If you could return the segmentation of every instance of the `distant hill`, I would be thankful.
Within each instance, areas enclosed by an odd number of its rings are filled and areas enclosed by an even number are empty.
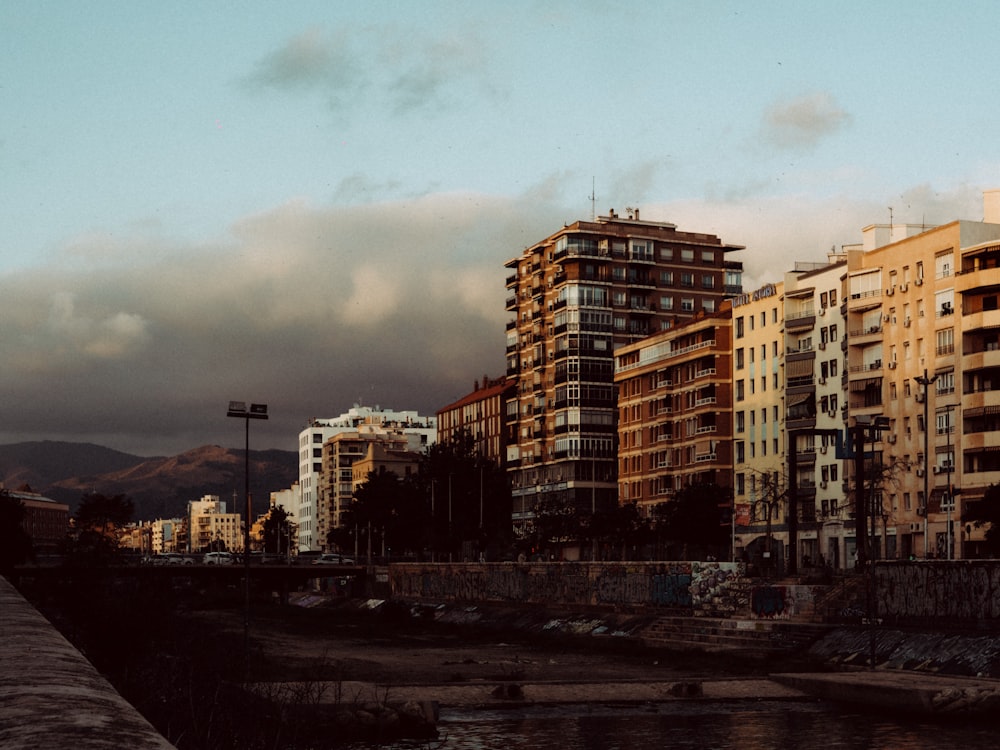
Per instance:
[[[183,514],[189,501],[199,499],[204,495],[217,495],[229,503],[229,510],[242,510],[245,488],[245,460],[243,451],[215,446],[203,446],[172,457],[139,457],[91,444],[47,441],[0,445],[0,479],[8,489],[28,484],[34,491],[69,504],[72,512],[85,494],[96,491],[106,495],[124,494],[135,502],[137,520],[175,517]],[[250,487],[255,514],[266,509],[271,492],[288,488],[298,479],[298,456],[292,451],[267,450],[250,452]],[[234,491],[237,495],[237,507],[232,506]]]

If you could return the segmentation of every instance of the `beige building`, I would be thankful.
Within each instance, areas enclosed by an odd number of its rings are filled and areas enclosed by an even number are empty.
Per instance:
[[[931,228],[908,225],[873,225],[865,228],[862,246],[849,248],[846,307],[848,331],[847,352],[849,413],[852,426],[885,417],[889,425],[867,449],[879,455],[888,469],[874,500],[876,531],[873,542],[877,554],[890,557],[931,556],[959,558],[976,554],[982,531],[961,522],[964,507],[1000,479],[1000,466],[996,446],[1000,444],[1000,397],[1000,362],[998,292],[1000,288],[1000,192],[986,193],[985,222],[957,221]]]
[[[420,434],[409,433],[376,424],[361,423],[354,431],[338,432],[322,445],[322,470],[319,477],[318,492],[320,530],[319,543],[323,552],[332,550],[326,538],[330,531],[346,522],[345,514],[353,501],[355,488],[355,465],[360,463],[362,467],[395,466],[394,471],[412,469],[413,456],[418,456],[423,444]],[[372,445],[377,446],[375,453],[370,455]],[[360,481],[367,477],[366,469]]]
[[[548,504],[586,513],[618,503],[616,436],[617,395],[614,383],[614,351],[704,312],[715,313],[725,298],[741,293],[742,265],[725,257],[741,246],[727,245],[713,235],[681,232],[673,224],[640,220],[638,210],[630,210],[626,218],[612,212],[591,222],[576,221],[530,247],[509,262],[507,310],[514,316],[507,326],[507,375],[514,379],[516,391],[506,402],[507,465],[512,487],[515,529],[531,524],[536,506]]]
[[[244,548],[242,529],[243,518],[241,514],[227,512],[226,502],[214,495],[205,495],[200,500],[188,502],[188,521],[189,527],[188,552],[200,552],[207,549],[210,545],[217,544],[227,551],[242,552]]]
[[[731,490],[733,473],[732,412],[732,318],[727,303],[723,311],[697,316],[662,333],[615,350],[615,380],[618,390],[618,493],[620,503],[635,502],[646,518],[657,504],[670,501],[678,491],[689,485],[712,484]]]
[[[792,392],[803,383],[796,379],[788,380],[785,364],[787,343],[785,333],[784,283],[766,285],[733,299],[733,408],[734,466],[734,556],[759,563],[773,563],[782,558],[787,536],[784,524],[787,507],[784,502],[784,491],[787,484],[785,427],[786,411],[794,398],[785,396],[790,385]]]

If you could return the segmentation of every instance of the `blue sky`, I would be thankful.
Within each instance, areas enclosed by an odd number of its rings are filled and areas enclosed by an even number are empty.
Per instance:
[[[741,244],[748,288],[778,279],[797,260],[822,260],[830,247],[858,241],[862,225],[889,220],[933,223],[982,217],[981,190],[1000,186],[997,138],[1000,7],[989,3],[934,3],[660,2],[357,3],[93,2],[7,2],[0,7],[0,345],[8,360],[1,373],[0,442],[43,439],[89,440],[136,453],[170,453],[211,442],[238,446],[241,432],[218,417],[229,398],[270,402],[273,418],[260,432],[260,443],[294,450],[295,434],[308,417],[338,415],[356,402],[430,412],[470,391],[474,380],[503,369],[503,262],[567,222],[590,217],[592,185],[598,213],[637,205],[644,216]]]

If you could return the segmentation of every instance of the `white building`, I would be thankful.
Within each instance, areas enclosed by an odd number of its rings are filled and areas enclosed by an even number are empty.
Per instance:
[[[413,411],[401,411],[383,410],[379,406],[369,407],[355,405],[346,413],[331,419],[311,419],[299,435],[299,503],[294,517],[298,527],[299,551],[319,550],[325,542],[321,534],[319,498],[320,476],[322,472],[323,446],[329,439],[338,434],[357,431],[363,424],[400,432],[408,438],[407,450],[422,452],[437,440],[437,417],[424,417]]]

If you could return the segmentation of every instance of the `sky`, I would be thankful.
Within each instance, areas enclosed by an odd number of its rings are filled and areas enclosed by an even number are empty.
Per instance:
[[[207,443],[242,448],[245,425],[224,415],[229,400],[267,403],[271,419],[252,423],[251,447],[297,450],[297,435],[311,417],[335,417],[357,404],[430,414],[470,392],[478,379],[504,373],[506,261],[570,222],[638,206],[644,217],[741,245],[746,290],[781,279],[796,261],[823,261],[831,248],[860,241],[862,226],[893,221],[930,224],[982,219],[982,190],[1000,188],[999,4],[977,2],[650,2],[362,2],[63,2],[0,0],[0,444],[46,439],[91,442],[139,455],[172,455]]]

